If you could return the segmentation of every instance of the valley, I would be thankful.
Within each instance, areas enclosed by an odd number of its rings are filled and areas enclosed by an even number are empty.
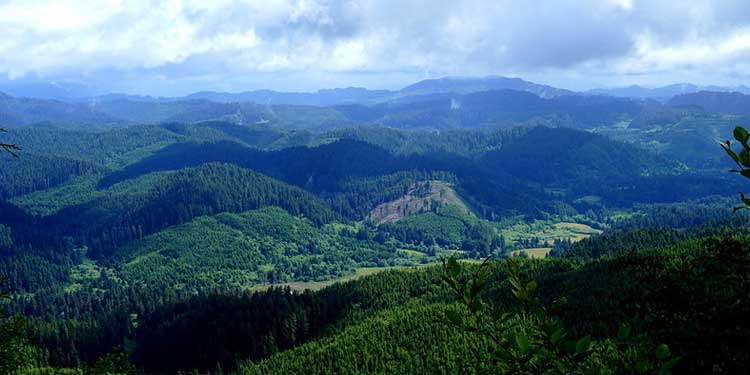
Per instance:
[[[287,289],[298,292],[303,292],[307,290],[316,291],[326,288],[334,284],[355,280],[367,276],[374,275],[378,273],[390,270],[400,271],[409,270],[415,270],[421,267],[437,265],[437,263],[424,264],[409,266],[366,267],[354,269],[353,274],[341,277],[323,281],[303,281],[273,284],[256,285],[248,288],[251,291],[263,291],[276,288]]]
[[[201,99],[105,98],[92,109],[75,102],[4,97],[8,131],[2,141],[24,146],[19,157],[0,157],[0,272],[13,296],[7,305],[9,314],[25,315],[24,342],[40,371],[83,371],[102,363],[149,375],[188,373],[284,374],[295,373],[488,373],[475,365],[491,360],[493,342],[451,323],[458,316],[472,316],[450,285],[452,260],[469,272],[455,280],[466,282],[476,270],[489,278],[475,296],[496,313],[521,314],[533,304],[554,312],[572,336],[591,337],[586,354],[548,356],[580,366],[631,367],[622,350],[655,370],[672,356],[654,359],[651,347],[665,343],[679,358],[680,373],[702,373],[706,364],[687,355],[695,352],[730,371],[746,353],[720,345],[716,331],[734,338],[747,331],[732,309],[721,307],[708,317],[695,307],[735,298],[746,285],[732,277],[747,268],[747,213],[731,213],[745,181],[724,171],[729,164],[714,140],[730,137],[744,113],[718,113],[681,105],[689,98],[660,102],[625,98],[581,95],[521,81],[469,79],[422,82],[399,93],[342,91],[361,99],[335,99],[320,93],[303,96],[263,93],[273,104],[236,101],[219,93],[203,93]],[[537,299],[518,305],[509,289],[533,281]],[[703,294],[699,281],[709,277],[729,284],[728,294]],[[638,337],[618,342],[619,325],[637,326]],[[703,343],[675,334],[690,329],[709,337]],[[523,283],[514,279],[507,259],[518,267]],[[569,302],[561,312],[553,308],[561,295]],[[736,322],[737,332],[714,322]]]

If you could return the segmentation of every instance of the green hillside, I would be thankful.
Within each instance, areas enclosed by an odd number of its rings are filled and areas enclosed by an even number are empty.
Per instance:
[[[588,359],[594,362],[580,364],[580,369],[588,366],[601,373],[627,365],[628,358],[615,357],[612,344],[620,325],[626,323],[633,326],[634,334],[645,334],[644,342],[664,342],[680,358],[675,373],[702,373],[718,369],[735,374],[748,359],[740,344],[748,327],[743,316],[750,307],[745,299],[738,300],[747,283],[731,276],[748,268],[748,240],[710,238],[581,265],[557,260],[539,260],[522,262],[522,272],[526,278],[537,278],[541,299],[549,303],[562,292],[568,297],[565,306],[556,312],[576,335],[589,334],[598,339]],[[490,355],[492,344],[481,337],[463,333],[442,321],[446,311],[458,307],[434,303],[445,299],[426,292],[406,307],[393,300],[392,305],[328,336],[260,361],[243,365],[240,374],[369,373],[498,373],[479,364]],[[492,283],[485,297],[494,308],[511,309],[513,297],[508,293],[509,284],[499,282],[501,265],[493,265]],[[709,289],[699,286],[706,277],[716,281]],[[375,279],[389,275],[376,275],[360,282],[379,284]],[[703,307],[716,306],[709,314]],[[633,373],[652,373],[646,370]]]
[[[408,260],[399,258],[395,252],[373,241],[359,240],[341,233],[348,231],[353,233],[355,229],[342,226],[327,226],[319,228],[307,219],[291,216],[286,212],[276,207],[244,212],[239,214],[222,213],[214,216],[196,218],[191,222],[164,230],[129,244],[116,252],[123,259],[122,270],[125,279],[130,283],[188,288],[198,288],[219,285],[233,285],[250,286],[263,283],[276,283],[290,281],[317,281],[349,274],[357,267],[373,267],[397,264]]]

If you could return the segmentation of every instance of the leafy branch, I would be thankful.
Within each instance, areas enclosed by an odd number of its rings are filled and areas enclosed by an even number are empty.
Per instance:
[[[732,148],[731,140],[727,140],[719,144],[739,168],[730,170],[730,172],[739,174],[746,178],[750,178],[750,146],[748,143],[750,136],[747,130],[739,126],[734,129],[733,134],[736,141],[740,144],[741,148],[740,152],[735,152]],[[734,207],[734,212],[744,209],[750,210],[750,197],[746,197],[744,193],[740,192],[740,197],[743,205],[741,206]]]
[[[535,295],[538,288],[537,280],[524,281],[520,274],[519,264],[511,258],[505,260],[507,278],[513,295],[519,307],[499,314],[489,314],[489,306],[481,297],[490,275],[490,262],[489,257],[469,272],[454,258],[443,260],[443,273],[441,277],[468,313],[461,313],[455,310],[446,310],[446,319],[449,324],[465,332],[485,337],[492,343],[490,372],[504,374],[580,374],[597,373],[669,374],[680,359],[671,355],[668,346],[661,344],[655,350],[642,348],[651,348],[641,336],[631,335],[629,326],[622,325],[616,338],[600,342],[594,340],[589,336],[574,338],[557,317],[551,315]],[[553,309],[559,309],[566,301],[561,298],[553,302]]]
[[[13,156],[14,157],[18,157],[17,151],[21,151],[21,148],[14,144],[2,143],[0,143],[0,152],[6,152]],[[0,128],[0,132],[7,132],[7,130],[3,128]]]

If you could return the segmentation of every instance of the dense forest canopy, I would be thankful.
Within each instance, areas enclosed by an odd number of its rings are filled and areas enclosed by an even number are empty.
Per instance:
[[[748,177],[747,132],[733,129],[742,114],[717,114],[676,104],[597,96],[574,96],[567,92],[541,98],[535,85],[518,92],[503,86],[519,82],[491,81],[489,91],[442,92],[442,84],[472,87],[459,82],[435,82],[411,88],[412,96],[391,97],[389,92],[355,92],[363,102],[341,103],[337,96],[285,100],[321,100],[328,104],[286,103],[267,106],[215,97],[154,101],[112,97],[90,112],[75,103],[5,97],[9,131],[2,133],[0,168],[0,274],[4,300],[0,318],[0,359],[27,374],[175,374],[179,372],[259,374],[321,373],[536,373],[552,363],[563,373],[705,373],[712,370],[734,373],[747,364],[746,283],[735,276],[747,273],[747,212],[731,213],[746,182],[724,171],[735,161],[740,175]],[[706,140],[710,134],[733,135],[736,140],[723,146],[732,159],[721,158],[719,145]],[[439,260],[452,259],[447,282]]]

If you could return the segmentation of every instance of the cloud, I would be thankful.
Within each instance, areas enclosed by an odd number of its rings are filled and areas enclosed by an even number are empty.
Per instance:
[[[725,83],[746,75],[747,58],[750,53],[750,8],[745,1],[711,0],[567,0],[536,2],[468,0],[460,1],[432,0],[257,0],[239,1],[217,0],[152,0],[62,1],[13,0],[0,3],[0,72],[11,78],[73,79],[97,81],[111,88],[181,90],[197,85],[194,90],[216,88],[238,90],[262,87],[308,89],[330,85],[362,84],[379,87],[409,83],[404,81],[446,74],[474,75],[493,74],[518,75],[574,88],[596,84],[615,84],[637,77],[656,83],[660,80],[690,78],[711,79]]]

